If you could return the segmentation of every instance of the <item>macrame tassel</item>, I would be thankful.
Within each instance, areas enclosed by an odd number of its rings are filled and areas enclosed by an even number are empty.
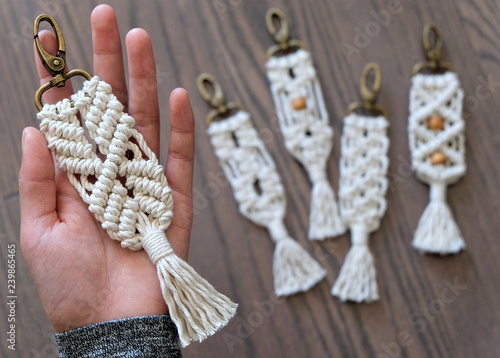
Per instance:
[[[122,247],[134,250],[144,248],[156,267],[163,295],[171,316],[177,327],[183,348],[195,340],[201,341],[225,325],[235,313],[237,305],[218,292],[191,267],[174,253],[165,235],[173,216],[173,199],[162,167],[140,133],[134,128],[135,120],[123,111],[123,106],[112,93],[111,86],[94,76],[90,81],[86,81],[82,90],[72,96],[71,100],[65,99],[54,105],[45,105],[38,115],[41,122],[40,127],[46,136],[50,149],[54,152],[60,168],[67,171],[68,178],[112,239],[120,241]],[[100,159],[93,146],[86,137],[82,121],[100,154],[106,156],[105,160]]]
[[[282,221],[277,221],[268,226],[271,236],[276,244],[274,255],[273,268],[275,292],[276,296],[285,296],[309,290],[325,277],[326,271],[319,265],[317,261],[294,240],[289,235]]]
[[[211,123],[207,131],[210,136],[214,152],[230,183],[239,206],[240,213],[253,222],[268,229],[271,237],[276,244],[273,264],[274,286],[276,296],[285,296],[308,290],[325,277],[326,272],[312,256],[290,237],[283,223],[286,212],[286,201],[285,192],[273,160],[253,126],[248,112],[239,111],[233,115],[223,120]]]
[[[368,243],[369,234],[377,230],[387,207],[385,196],[388,186],[387,174],[388,166],[388,154],[389,140],[387,135],[388,121],[384,116],[372,117],[352,113],[344,118],[344,125],[341,143],[339,198],[341,216],[345,223],[350,227],[352,246],[341,269],[339,276],[332,290],[332,294],[339,297],[342,301],[371,302],[379,299],[374,260],[369,250]]]
[[[201,341],[213,334],[225,325],[235,314],[237,305],[225,296],[217,291],[209,282],[204,279],[189,265],[175,254],[164,233],[161,229],[150,227],[146,231],[142,240],[143,247],[156,267],[161,286],[163,296],[169,308],[169,314],[177,327],[182,347],[185,347],[194,341]]]
[[[345,228],[340,217],[338,208],[333,189],[327,180],[325,172],[323,171],[321,176],[312,176],[311,207],[309,221],[309,227],[308,236],[310,240],[322,240],[339,235],[345,232]]]
[[[466,173],[465,150],[465,122],[462,116],[462,104],[464,95],[457,74],[452,72],[447,72],[439,75],[416,74],[412,79],[412,85],[410,93],[410,113],[408,126],[409,140],[412,157],[412,166],[415,170],[417,177],[430,185],[430,202],[419,221],[412,243],[413,247],[423,252],[433,253],[442,255],[456,253],[465,247],[465,243],[461,233],[446,202],[446,186],[456,183]]]
[[[322,240],[343,234],[345,227],[339,215],[334,193],[327,179],[326,170],[326,164],[333,146],[333,130],[329,124],[328,116],[320,84],[309,52],[300,49],[295,52],[282,56],[271,56],[266,65],[268,78],[271,85],[271,90],[285,146],[288,150],[305,168],[313,185],[311,196],[311,205],[308,238],[312,240]]]
[[[446,201],[446,193],[447,185],[441,182],[432,182],[431,187],[430,202],[426,208],[420,220],[412,243],[413,247],[423,252],[434,253],[444,255],[458,252],[466,247],[465,242],[459,229],[454,219],[451,211]]]
[[[346,257],[338,278],[335,283],[332,289],[332,295],[339,297],[341,301],[367,302],[367,303],[379,300],[378,287],[376,277],[376,271],[373,257],[368,247],[368,239],[369,233],[363,224],[356,224],[351,227],[352,246]]]

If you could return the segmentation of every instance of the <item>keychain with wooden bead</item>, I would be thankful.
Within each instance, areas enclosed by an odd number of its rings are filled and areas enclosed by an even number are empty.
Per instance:
[[[414,67],[410,96],[409,121],[408,125],[409,141],[412,158],[412,166],[418,178],[430,185],[430,202],[419,221],[412,244],[419,251],[444,255],[458,252],[466,246],[459,228],[446,201],[446,192],[447,186],[456,183],[466,172],[465,153],[465,137],[464,132],[465,122],[462,116],[462,103],[464,95],[457,75],[449,64],[440,60],[443,42],[439,28],[433,24],[426,24],[424,31],[423,43],[428,61],[417,63]],[[431,46],[430,36],[433,31],[435,35],[435,45]]]
[[[345,232],[345,228],[340,218],[334,192],[328,180],[326,169],[333,145],[333,130],[329,124],[328,114],[317,75],[312,63],[311,54],[305,50],[302,42],[297,40],[290,40],[288,25],[282,12],[278,9],[272,8],[266,14],[266,22],[269,32],[277,43],[268,50],[266,68],[272,94],[275,105],[280,127],[286,147],[291,154],[301,163],[308,174],[312,187],[308,237],[312,240],[321,240],[339,235]],[[274,24],[275,19],[280,25],[279,31]]]

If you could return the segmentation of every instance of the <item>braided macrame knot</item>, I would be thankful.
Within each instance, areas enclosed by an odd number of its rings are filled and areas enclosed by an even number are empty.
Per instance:
[[[333,129],[329,126],[327,113],[320,85],[309,52],[299,48],[299,50],[285,56],[271,57],[266,64],[267,72],[285,146],[288,150],[305,168],[313,185],[311,196],[311,205],[308,237],[312,240],[321,240],[339,235],[345,232],[345,228],[340,218],[333,190],[327,180],[326,163],[333,147]]]
[[[290,236],[283,222],[286,209],[286,201],[284,189],[274,163],[253,125],[247,112],[239,111],[230,117],[218,122],[213,122],[208,128],[207,133],[209,134],[214,151],[230,183],[241,214],[256,224],[267,228],[272,239],[276,244],[273,263],[274,287],[276,296],[289,295],[308,290],[327,275],[325,270],[294,240]]]
[[[185,262],[175,255],[164,233],[171,223],[173,212],[173,199],[162,167],[140,133],[134,128],[135,120],[123,111],[123,106],[112,93],[112,86],[95,77],[85,82],[82,90],[54,105],[46,104],[37,116],[41,121],[40,128],[47,138],[49,148],[54,152],[60,168],[67,171],[68,178],[96,218],[112,239],[120,241],[122,247],[137,250],[144,248],[156,266],[163,296],[168,306],[172,319],[177,326],[182,346],[186,346],[196,340],[201,341],[225,325],[235,313],[237,305],[218,292]],[[89,132],[87,137],[82,122]]]
[[[344,127],[341,142],[340,176],[339,193],[340,212],[343,220],[350,227],[352,246],[346,257],[337,279],[332,289],[332,294],[339,297],[342,301],[371,302],[379,299],[374,260],[368,246],[369,234],[378,229],[381,220],[386,210],[386,202],[388,159],[387,155],[389,144],[387,135],[388,121],[384,116],[372,117],[363,116],[353,113],[344,118]]]
[[[462,117],[462,103],[464,95],[457,74],[452,72],[439,75],[430,75],[418,74],[412,78],[412,85],[410,93],[410,111],[408,127],[410,147],[412,156],[412,165],[419,179],[429,184],[431,188],[431,199],[420,219],[412,243],[415,248],[422,252],[427,252],[445,255],[458,252],[466,246],[459,228],[446,201],[446,187],[457,182],[466,172],[465,153],[465,137],[464,133],[465,123]],[[438,125],[432,125],[437,121]]]

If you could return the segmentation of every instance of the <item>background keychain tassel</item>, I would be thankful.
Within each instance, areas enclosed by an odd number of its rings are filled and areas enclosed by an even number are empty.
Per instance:
[[[380,221],[386,210],[386,204],[385,195],[388,184],[386,176],[388,167],[388,160],[387,153],[389,145],[387,134],[388,122],[384,116],[374,117],[369,117],[351,113],[344,120],[344,128],[341,141],[340,177],[339,194],[340,210],[344,222],[350,227],[352,246],[344,262],[337,280],[332,289],[332,295],[338,296],[342,301],[365,302],[372,302],[379,299],[374,261],[368,247],[369,234],[377,230],[380,225]]]
[[[276,296],[290,295],[308,290],[325,277],[326,272],[297,242],[290,237],[283,223],[286,210],[286,203],[284,189],[272,159],[263,144],[252,124],[248,113],[240,110],[232,116],[221,121],[211,123],[208,130],[215,153],[233,189],[241,214],[257,224],[266,227],[276,245],[274,253],[273,271]]]
[[[270,48],[268,52],[268,60],[266,64],[267,75],[271,85],[271,90],[281,130],[286,148],[303,166],[308,173],[312,186],[308,237],[312,240],[321,240],[339,235],[345,232],[345,228],[340,218],[334,192],[327,179],[327,162],[333,146],[333,130],[329,125],[328,113],[326,109],[320,84],[309,52],[305,51],[301,42],[297,40],[289,40],[288,26],[282,12],[277,9],[269,9],[266,15],[266,22],[270,33],[279,44]],[[278,32],[274,26],[273,18],[279,19],[281,26]]]
[[[201,341],[225,325],[235,313],[237,305],[216,290],[184,261],[175,255],[165,235],[172,219],[173,200],[164,172],[155,155],[147,146],[141,134],[134,128],[135,122],[132,117],[123,112],[123,107],[113,94],[110,85],[94,77],[89,81],[85,81],[83,89],[68,99],[63,100],[54,105],[45,105],[38,115],[41,130],[46,136],[49,148],[54,152],[61,168],[67,171],[68,178],[112,239],[120,241],[122,247],[137,250],[144,248],[156,266],[163,295],[172,318],[177,327],[183,348],[193,341]],[[78,118],[79,114],[98,150],[106,158],[101,161],[92,143],[88,142]]]
[[[412,79],[412,85],[410,93],[410,112],[408,128],[410,146],[412,157],[412,165],[419,179],[431,185],[431,200],[420,220],[411,245],[423,252],[435,253],[444,255],[458,252],[466,246],[458,227],[454,220],[450,209],[446,202],[446,187],[451,184],[457,182],[466,172],[465,155],[465,140],[464,131],[465,123],[461,116],[462,110],[463,91],[460,86],[457,75],[451,71],[440,75],[431,75],[417,74]]]
[[[419,221],[412,244],[415,248],[423,252],[438,253],[456,253],[465,248],[465,244],[460,231],[454,219],[451,211],[446,201],[446,184],[442,183],[431,183],[431,191],[430,202],[426,208]]]
[[[355,224],[350,227],[352,246],[345,259],[336,282],[332,289],[332,295],[339,297],[341,301],[366,302],[368,303],[379,300],[378,287],[376,277],[376,271],[373,257],[368,246],[368,239],[369,234],[366,227],[362,224]]]
[[[311,200],[311,206],[310,211],[308,236],[310,239],[319,240],[339,235],[345,231],[345,227],[341,220],[333,189],[327,180],[326,173],[326,159],[322,169],[318,169],[310,170],[310,178],[312,183]]]
[[[369,63],[364,67],[361,79],[361,92],[364,102],[354,102],[348,108],[348,114],[344,119],[344,124],[341,142],[339,197],[341,217],[350,229],[352,246],[345,259],[338,278],[331,291],[332,295],[337,296],[343,301],[364,302],[373,302],[379,299],[376,271],[373,257],[368,247],[369,235],[378,229],[387,206],[385,196],[388,186],[387,173],[389,160],[387,154],[389,146],[387,131],[389,124],[386,118],[387,114],[385,108],[375,103],[381,84],[381,70],[377,63]],[[373,89],[368,88],[366,84],[370,72],[374,72]],[[374,117],[358,114],[354,112],[361,109],[368,113],[378,114]]]
[[[433,24],[426,24],[423,35],[423,44],[428,60],[414,65],[410,97],[408,129],[410,150],[412,158],[412,166],[420,180],[431,186],[430,202],[419,221],[412,244],[418,250],[442,255],[456,253],[466,246],[458,227],[446,202],[446,192],[447,186],[455,183],[466,173],[465,152],[465,122],[462,116],[462,105],[464,94],[457,75],[450,64],[440,60],[443,44],[443,40],[439,28]],[[424,69],[431,70],[438,73],[428,74],[418,73]],[[435,41],[431,41],[431,32],[434,32]]]
[[[256,224],[267,228],[275,245],[273,264],[274,288],[276,296],[285,296],[309,290],[326,275],[325,270],[294,240],[289,235],[283,222],[286,211],[286,201],[284,189],[274,163],[253,125],[248,112],[244,111],[240,105],[231,102],[226,104],[219,84],[210,74],[201,74],[198,78],[198,87],[203,97],[215,108],[207,117],[208,127],[207,132],[210,137],[214,152],[230,183],[241,214]],[[207,82],[216,90],[213,96],[208,93],[206,87]],[[220,121],[212,121],[216,116],[224,116]],[[237,112],[231,115],[227,113],[232,110]]]
[[[267,227],[276,246],[274,251],[273,268],[275,291],[276,296],[284,296],[291,295],[298,292],[303,292],[311,289],[314,285],[325,277],[326,271],[294,240],[289,235],[282,221],[276,221]]]

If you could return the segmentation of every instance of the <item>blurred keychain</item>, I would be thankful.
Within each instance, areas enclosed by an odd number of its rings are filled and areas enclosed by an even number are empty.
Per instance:
[[[241,105],[232,102],[226,103],[220,84],[211,75],[205,73],[198,75],[197,84],[202,97],[214,108],[207,116],[207,131],[216,156],[230,183],[241,214],[256,224],[267,228],[275,245],[273,264],[274,288],[276,296],[285,296],[308,290],[325,277],[326,271],[295,240],[291,238],[284,224],[284,219],[286,212],[286,199],[284,189],[274,163],[253,125],[249,113],[245,111]],[[214,93],[210,94],[208,90],[208,86],[213,87]]]
[[[273,46],[268,50],[266,68],[272,94],[281,130],[286,148],[304,167],[312,183],[311,202],[308,237],[312,240],[321,240],[343,234],[346,230],[340,218],[334,192],[327,179],[327,161],[330,156],[333,144],[333,130],[330,126],[322,92],[316,72],[313,66],[310,53],[305,50],[301,41],[295,40],[289,40],[289,32],[288,25],[281,10],[272,8],[266,14],[266,23],[270,33],[278,44]],[[275,19],[281,24],[278,31],[274,24]]]
[[[410,98],[408,131],[412,160],[412,166],[418,178],[430,185],[430,202],[419,221],[412,244],[417,249],[423,252],[442,254],[449,254],[458,252],[465,247],[465,243],[446,200],[447,186],[457,182],[466,173],[465,152],[465,137],[464,132],[465,122],[462,116],[462,105],[464,94],[457,75],[449,64],[440,60],[443,44],[441,33],[438,27],[433,24],[427,24],[424,29],[423,40],[424,48],[428,61],[418,63],[414,66]],[[431,47],[430,35],[433,31],[435,35],[435,45]],[[433,72],[428,74],[421,73],[424,69]]]
[[[171,317],[177,327],[182,346],[186,346],[193,341],[205,339],[224,326],[235,314],[237,305],[220,293],[209,283],[195,272],[193,268],[175,254],[165,234],[165,230],[170,226],[173,214],[173,199],[163,169],[140,133],[135,128],[135,119],[123,112],[123,106],[112,93],[111,85],[82,70],[75,70],[65,73],[66,51],[63,37],[57,22],[50,15],[41,15],[35,20],[34,33],[35,44],[42,63],[53,78],[36,92],[35,99],[41,131],[45,134],[49,149],[54,152],[60,168],[66,171],[69,179],[96,218],[112,239],[120,241],[122,247],[134,250],[144,249],[156,267],[163,295]],[[86,77],[82,90],[52,105],[48,104],[42,105],[42,94],[52,87],[62,87],[73,75]],[[58,51],[55,57],[45,51],[38,36],[39,24],[45,20],[53,27],[58,43]],[[87,139],[84,124],[92,141]]]
[[[369,235],[378,229],[387,206],[385,196],[388,186],[387,174],[389,161],[387,154],[389,145],[387,112],[385,108],[375,103],[381,86],[381,71],[379,65],[375,63],[368,63],[363,70],[361,80],[361,94],[364,101],[352,103],[348,108],[344,123],[341,144],[339,199],[341,217],[350,230],[352,246],[346,257],[335,284],[332,289],[332,294],[339,297],[343,301],[366,302],[372,302],[379,299],[376,271],[373,257],[368,247]],[[371,72],[375,73],[372,90],[367,85],[367,79]]]

